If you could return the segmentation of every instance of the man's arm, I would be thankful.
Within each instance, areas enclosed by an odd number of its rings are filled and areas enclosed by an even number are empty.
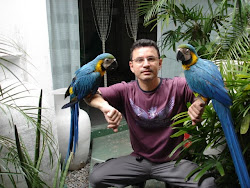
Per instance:
[[[96,94],[90,98],[85,98],[85,102],[89,105],[102,111],[104,115],[106,120],[108,123],[108,128],[112,128],[114,132],[118,132],[118,127],[122,118],[122,114],[116,109],[110,105],[109,104],[107,101],[103,99],[103,98],[100,94]]]
[[[188,109],[188,113],[192,121],[192,125],[196,125],[195,124],[202,121],[202,118],[201,117],[204,111],[206,103],[205,105],[205,102],[199,97],[197,97],[192,104]]]

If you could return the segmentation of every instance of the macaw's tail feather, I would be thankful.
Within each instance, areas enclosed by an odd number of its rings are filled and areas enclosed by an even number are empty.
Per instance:
[[[66,164],[72,150],[75,155],[77,145],[78,143],[78,125],[79,109],[79,103],[75,103],[72,107],[71,105],[71,120],[70,131],[70,135],[69,139],[68,148],[66,156],[65,161],[64,163]]]
[[[74,101],[72,101],[62,106],[62,110],[63,109],[74,106],[77,102],[78,104],[78,101],[76,100]]]
[[[70,92],[69,91],[71,86],[70,85],[65,93],[64,98],[68,98],[66,97],[70,96]]]
[[[219,118],[224,132],[228,147],[230,151],[235,168],[240,184],[242,188],[249,188],[250,186],[250,180],[248,172],[244,158],[238,140],[237,135],[236,135],[231,114],[230,109],[222,104],[215,100],[212,100],[213,105],[216,112]]]
[[[74,136],[74,145],[73,152],[75,153],[77,145],[78,145],[78,125],[79,111],[79,103],[76,103],[75,105],[75,109],[73,110],[75,110],[74,114],[73,118],[74,116],[74,134],[73,132]]]

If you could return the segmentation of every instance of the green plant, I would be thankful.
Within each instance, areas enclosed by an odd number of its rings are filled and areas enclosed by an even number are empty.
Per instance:
[[[140,0],[140,14],[144,15],[145,25],[150,25],[151,23],[160,24],[162,29],[166,27],[167,31],[161,36],[163,43],[161,47],[176,50],[176,44],[184,41],[193,45],[197,50],[200,57],[216,61],[224,79],[230,96],[233,100],[233,104],[231,108],[235,127],[246,162],[250,160],[250,146],[249,142],[250,134],[249,128],[250,116],[250,107],[249,103],[250,97],[249,61],[250,57],[249,52],[250,41],[249,36],[249,15],[250,6],[248,2],[243,0],[228,1],[224,0],[220,1],[214,1],[215,5],[208,0],[208,9],[206,12],[202,6],[196,5],[190,7],[187,2],[168,0],[150,1],[152,0]],[[179,114],[174,118],[177,124],[181,122],[184,123],[183,127],[172,127],[178,131],[173,137],[182,135],[186,132],[192,136],[180,144],[172,151],[171,156],[178,148],[182,148],[180,158],[189,158],[200,166],[188,175],[190,175],[199,170],[199,173],[194,180],[198,180],[204,173],[211,172],[215,175],[218,187],[239,187],[238,182],[234,180],[237,179],[231,157],[225,141],[224,134],[217,116],[211,104],[206,106],[203,116],[204,121],[196,126],[192,126],[189,118],[187,112]],[[205,154],[208,148],[216,149],[223,148],[216,154]],[[168,26],[171,21],[175,25],[175,29],[169,29]],[[192,143],[189,148],[184,147],[188,142]]]
[[[2,93],[0,101],[1,109],[6,116],[10,114],[9,122],[11,127],[13,126],[15,135],[15,140],[12,141],[11,139],[1,135],[1,147],[6,151],[2,153],[6,153],[2,159],[1,166],[0,167],[4,173],[8,172],[13,185],[15,185],[14,178],[12,174],[16,174],[23,175],[26,181],[28,187],[41,187],[41,185],[46,185],[39,176],[41,160],[42,160],[46,145],[51,150],[53,142],[51,133],[47,130],[45,126],[41,127],[41,111],[42,107],[41,106],[42,96],[40,96],[39,103],[39,107],[31,106],[16,106],[15,101],[21,98],[17,97],[17,93],[11,94],[7,92],[9,92],[14,88],[15,88],[21,85],[19,83],[18,86],[13,86],[13,85],[2,88]],[[27,118],[27,121],[35,126],[38,133],[36,137],[38,141],[41,137],[40,133],[43,132],[43,140],[42,149],[38,143],[35,149],[35,162],[32,161],[28,152],[24,144],[21,139],[11,113],[11,109],[14,110],[19,110],[20,114]],[[28,111],[38,109],[37,120],[35,118],[33,112]],[[15,171],[10,171],[9,167],[8,169],[9,164],[13,164]],[[11,144],[11,147],[8,145]],[[8,140],[8,142],[5,141]]]
[[[19,105],[19,100],[33,98],[28,94],[31,92],[9,67],[8,64],[20,69],[25,70],[13,61],[9,60],[15,55],[8,49],[17,48],[16,43],[3,37],[0,37],[0,66],[4,75],[11,74],[17,79],[17,83],[7,83],[4,87],[1,80],[0,85],[0,106],[1,116],[8,119],[10,129],[14,129],[14,140],[8,137],[0,134],[0,149],[1,153],[0,164],[0,187],[4,187],[6,186],[4,177],[8,177],[13,187],[17,187],[16,181],[22,177],[25,179],[27,186],[31,188],[42,187],[49,187],[45,181],[43,180],[41,176],[43,172],[40,168],[43,158],[45,150],[48,150],[51,167],[54,165],[53,159],[53,155],[57,154],[56,149],[56,143],[52,134],[50,122],[42,113],[44,109],[42,106],[42,89],[40,94],[38,106],[32,104],[28,105]],[[34,158],[32,161],[31,155],[28,151],[27,148],[20,135],[14,119],[16,116],[11,115],[13,111],[21,117],[27,120],[27,126],[33,126],[36,133],[36,136],[34,141],[35,145],[34,152]],[[57,180],[60,173],[60,160],[58,160],[58,165],[54,180],[54,187],[57,187]],[[65,178],[60,179],[60,185],[64,184]],[[63,173],[66,174],[69,168],[66,168]],[[70,163],[70,158],[67,162]],[[6,79],[2,80],[6,82]]]
[[[187,42],[196,47],[197,52],[204,58],[211,59],[224,59],[228,58],[233,59],[238,59],[242,58],[242,55],[246,53],[249,48],[249,14],[250,6],[248,2],[243,0],[229,1],[225,0],[219,1],[214,1],[213,4],[208,0],[208,10],[204,10],[204,8],[197,3],[195,6],[189,7],[187,2],[182,3],[182,1],[166,0],[153,1],[149,0],[141,0],[139,8],[140,15],[144,15],[144,25],[147,26],[155,22],[154,28],[157,24],[161,24],[162,29],[166,27],[167,31],[163,32],[162,37],[162,47],[164,48],[176,50],[176,43],[183,41]],[[175,29],[169,29],[168,26],[170,22],[174,24]]]

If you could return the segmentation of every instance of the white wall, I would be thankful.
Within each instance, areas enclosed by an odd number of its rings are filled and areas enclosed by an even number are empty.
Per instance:
[[[42,109],[42,115],[47,118],[45,121],[49,120],[52,126],[51,127],[56,143],[57,141],[57,132],[55,120],[54,103],[54,97],[52,93],[52,79],[50,59],[48,30],[46,6],[46,1],[42,0],[0,0],[0,39],[5,38],[13,41],[24,51],[21,55],[19,50],[10,49],[12,53],[20,55],[17,58],[9,58],[19,66],[21,66],[24,70],[19,69],[12,65],[9,68],[19,77],[22,82],[27,83],[31,88],[35,88],[38,93],[29,92],[30,96],[36,96],[36,98],[30,98],[22,101],[22,104],[36,106],[38,105],[39,90],[43,88],[43,107],[47,109]],[[21,136],[23,141],[25,144],[30,155],[34,156],[35,130],[33,126],[27,126],[25,120],[21,120],[22,115],[13,112],[13,122],[17,125],[18,131]],[[50,186],[52,186],[56,166],[52,169],[49,164],[50,163],[49,156],[49,152],[45,150],[41,168],[44,173],[41,175],[45,181]],[[14,138],[13,127],[10,127],[9,122],[5,119],[6,115],[0,115],[0,135]],[[7,79],[0,68],[0,83],[3,88],[5,83],[1,81]],[[25,181],[20,177],[17,187],[26,187]],[[54,165],[57,165],[57,161],[58,151],[56,150],[53,155]],[[14,77],[10,74],[6,74],[7,78],[12,82]],[[12,186],[9,182],[8,186]],[[37,113],[37,109],[36,111],[32,113]],[[0,42],[0,48],[2,47]]]
[[[23,71],[16,69],[15,73],[20,76],[21,80],[27,81],[36,85],[44,90],[44,93],[50,96],[52,88],[52,80],[50,60],[49,51],[49,46],[48,29],[46,7],[46,1],[42,0],[35,0],[37,1],[29,0],[0,0],[0,34],[13,40],[27,53],[27,55],[23,54],[22,58],[15,60],[18,64],[27,70],[27,72],[31,74],[33,78]],[[53,102],[53,97],[48,97],[49,102],[52,104]],[[0,77],[2,81],[3,75],[0,71]]]

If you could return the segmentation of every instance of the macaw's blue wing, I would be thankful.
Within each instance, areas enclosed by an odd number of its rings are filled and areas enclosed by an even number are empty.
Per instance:
[[[102,78],[99,72],[93,72],[87,75],[84,75],[77,78],[74,85],[73,86],[73,90],[75,94],[77,96],[78,102],[89,95],[91,95],[95,94],[101,82],[101,78]]]
[[[73,106],[76,102],[77,103],[82,100],[86,97],[91,94],[95,94],[101,82],[101,78],[102,78],[99,72],[93,72],[86,75],[87,74],[80,75],[82,74],[78,74],[78,76],[74,78],[68,90],[70,90],[71,87],[73,92],[70,95],[70,102],[66,104],[62,107],[62,109]]]
[[[75,74],[76,76],[80,76],[87,75],[95,71],[95,64],[94,60],[84,65],[77,70],[76,70]]]
[[[189,86],[193,91],[198,93],[204,97],[212,99],[213,106],[219,118],[227,141],[228,147],[230,151],[239,180],[241,187],[248,188],[250,187],[250,181],[248,172],[242,153],[238,140],[237,136],[235,132],[230,110],[229,107],[232,103],[227,91],[224,87],[224,85],[222,77],[216,66],[212,62],[205,60],[199,58],[196,64],[192,65],[188,71],[187,69],[184,73]]]
[[[201,59],[199,58],[196,64],[190,67],[190,70],[186,71],[184,71],[185,77],[189,86],[191,90],[198,93],[204,97],[217,100],[218,101],[227,106],[233,105],[232,104],[231,100],[224,86],[224,83],[221,75],[216,65],[210,61]]]

